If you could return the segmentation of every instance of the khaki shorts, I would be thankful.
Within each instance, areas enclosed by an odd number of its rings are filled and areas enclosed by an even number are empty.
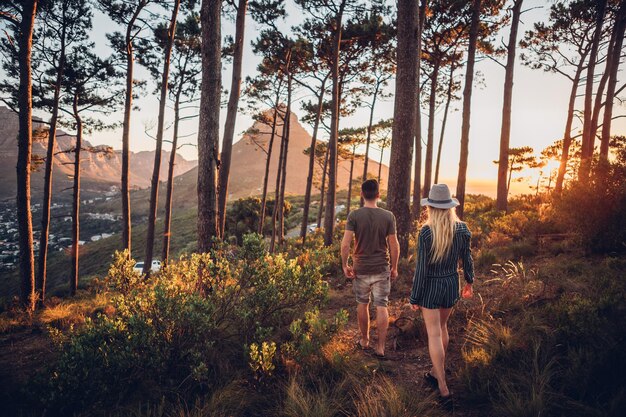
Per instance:
[[[356,298],[357,303],[364,304],[368,304],[370,301],[370,294],[374,306],[381,307],[387,307],[391,287],[390,278],[390,271],[387,267],[386,271],[376,274],[369,275],[357,274],[353,284],[353,288]]]

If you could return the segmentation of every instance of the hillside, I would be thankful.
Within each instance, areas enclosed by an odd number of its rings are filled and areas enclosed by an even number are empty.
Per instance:
[[[271,131],[269,126],[257,122],[247,131],[255,133],[246,133],[233,146],[231,169],[229,187],[229,200],[261,194],[265,170],[266,157]],[[296,115],[292,113],[291,118],[291,128],[287,162],[287,171],[286,194],[301,195],[305,193],[308,170],[309,158],[304,154],[304,150],[310,147],[311,136],[299,122]],[[182,198],[186,201],[196,201],[197,166],[191,170],[179,177],[177,188],[177,198]],[[272,149],[268,190],[272,194],[275,186],[282,128],[278,127]],[[338,190],[348,189],[350,161],[340,160],[338,164]],[[363,169],[363,159],[355,160],[354,169],[354,178],[361,176]],[[377,177],[379,164],[371,159],[368,165],[368,172]],[[381,173],[382,181],[382,189],[386,189],[386,181],[388,174],[388,167],[383,164]],[[322,170],[316,163],[315,168],[316,185],[320,182]],[[319,189],[314,185],[313,193],[318,195]]]
[[[115,191],[119,186],[121,175],[121,151],[116,150],[109,154],[82,152],[81,183],[83,195],[86,198],[104,191]],[[17,154],[18,119],[16,114],[7,108],[0,106],[0,176],[4,179],[0,184],[0,200],[14,198],[16,190],[15,171],[15,161]],[[64,153],[74,147],[75,137],[59,129],[57,135],[57,148],[54,159],[53,190],[55,199],[65,200],[71,198],[70,191],[61,192],[71,186],[73,171],[73,153]],[[131,154],[130,176],[131,186],[135,188],[144,188],[149,186],[154,162],[154,151],[144,151]],[[33,199],[39,199],[43,189],[43,166],[39,166],[32,176],[32,193]],[[179,175],[187,171],[196,165],[196,161],[188,161],[177,154],[176,162],[175,175]],[[45,157],[47,146],[47,138],[33,142],[33,154],[39,157]],[[165,150],[162,155],[162,166],[166,166],[169,161],[170,153]],[[33,129],[45,129],[46,125],[40,122],[34,121]],[[161,173],[161,179],[165,180],[167,176],[167,170],[163,169]],[[83,146],[90,149],[93,145],[86,139]]]

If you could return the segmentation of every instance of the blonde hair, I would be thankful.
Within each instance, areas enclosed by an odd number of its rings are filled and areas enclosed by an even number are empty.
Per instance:
[[[431,262],[436,263],[442,260],[448,253],[452,246],[456,225],[460,221],[454,208],[448,209],[441,209],[428,206],[427,210],[428,216],[427,220],[425,224],[429,226],[431,230],[433,239],[430,253],[431,255]]]

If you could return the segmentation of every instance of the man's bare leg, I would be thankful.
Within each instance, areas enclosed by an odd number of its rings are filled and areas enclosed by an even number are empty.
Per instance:
[[[369,346],[369,325],[370,321],[369,308],[369,303],[357,303],[357,316],[358,324],[361,336],[360,342],[361,346],[365,348]]]
[[[387,307],[377,306],[376,314],[377,328],[378,340],[377,342],[376,353],[380,355],[385,355],[385,344],[389,321],[388,316],[388,311]]]

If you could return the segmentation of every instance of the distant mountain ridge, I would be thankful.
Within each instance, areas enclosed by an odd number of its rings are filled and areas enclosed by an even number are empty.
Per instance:
[[[121,151],[116,150],[107,155],[100,153],[83,152],[81,164],[81,186],[86,195],[101,193],[108,190],[119,188],[121,179]],[[15,169],[15,163],[17,155],[17,136],[19,127],[17,114],[5,107],[0,106],[0,175],[2,179],[0,186],[0,200],[14,198],[16,192]],[[73,149],[76,137],[58,129],[53,174],[53,192],[58,192],[70,187],[72,182],[74,154],[62,152]],[[154,164],[154,151],[143,151],[141,152],[131,152],[130,177],[131,188],[144,188],[149,186]],[[31,188],[34,198],[38,198],[43,189],[43,165],[33,172]],[[175,175],[180,175],[196,166],[197,161],[189,161],[177,154],[176,160]],[[33,154],[41,157],[45,157],[47,145],[47,140],[33,142]],[[162,168],[160,177],[162,181],[167,179],[167,166],[170,156],[169,151],[163,151],[161,159]],[[46,128],[46,124],[33,120],[33,129]],[[83,140],[85,149],[92,146],[87,140]]]
[[[257,122],[233,145],[229,189],[229,200],[261,194],[265,171],[266,157],[271,131],[270,126]],[[109,191],[115,198],[120,194],[113,192],[119,189],[121,173],[121,151],[117,150],[107,157],[101,153],[83,152],[81,186],[84,199]],[[18,118],[16,114],[7,108],[0,106],[0,196],[0,200],[13,199],[16,191],[15,166],[17,151]],[[304,152],[310,146],[311,136],[300,123],[296,115],[292,113],[290,122],[291,128],[287,161],[287,173],[286,194],[303,195],[306,188],[309,158]],[[73,153],[58,152],[70,149],[74,146],[75,137],[59,130],[57,134],[57,148],[53,178],[53,194],[55,199],[71,197],[71,191],[67,190],[71,186],[73,171]],[[174,198],[185,202],[184,206],[195,205],[197,197],[197,161],[189,161],[177,154],[175,171],[176,181]],[[154,151],[131,152],[131,186],[137,189],[149,187],[153,168]],[[272,195],[275,187],[282,128],[278,126],[272,149],[268,186],[268,194]],[[338,189],[348,189],[350,160],[340,160],[338,164]],[[32,176],[31,188],[34,200],[40,198],[43,188],[43,165]],[[164,151],[162,155],[161,181],[166,180],[170,152]],[[33,153],[45,157],[47,141],[36,141],[33,145]],[[363,170],[363,158],[355,159],[353,177],[361,177]],[[378,176],[379,163],[371,159],[367,168],[370,175]],[[388,167],[383,164],[381,170],[382,183],[381,188],[386,189]],[[321,167],[315,164],[315,180],[317,185],[321,179]],[[34,121],[34,128],[46,128],[45,124]],[[84,139],[85,148],[92,145]],[[316,185],[312,193],[320,193]],[[353,192],[358,195],[358,189]]]
[[[271,127],[257,121],[238,141],[233,144],[229,186],[228,191],[230,201],[238,198],[261,195],[265,171],[265,167],[271,132]],[[305,195],[308,172],[309,156],[303,152],[310,147],[311,136],[300,123],[296,115],[292,113],[290,123],[291,128],[287,158],[287,170],[286,193],[293,195]],[[188,202],[196,202],[197,172],[197,166],[178,178],[174,190],[175,198]],[[272,199],[275,189],[282,127],[277,127],[272,148],[268,185],[268,194]],[[338,189],[348,189],[350,161],[341,159],[338,163],[338,176],[337,183]],[[364,159],[355,159],[353,174],[354,179],[363,175]],[[368,165],[368,173],[373,176],[378,176],[379,163],[370,159]],[[388,174],[388,167],[383,164],[381,171],[381,188],[386,189]],[[314,179],[318,185],[321,180],[322,169],[316,162],[314,172]],[[360,191],[357,186],[353,191],[353,196],[358,196]],[[317,185],[313,189],[313,194],[320,194]]]

